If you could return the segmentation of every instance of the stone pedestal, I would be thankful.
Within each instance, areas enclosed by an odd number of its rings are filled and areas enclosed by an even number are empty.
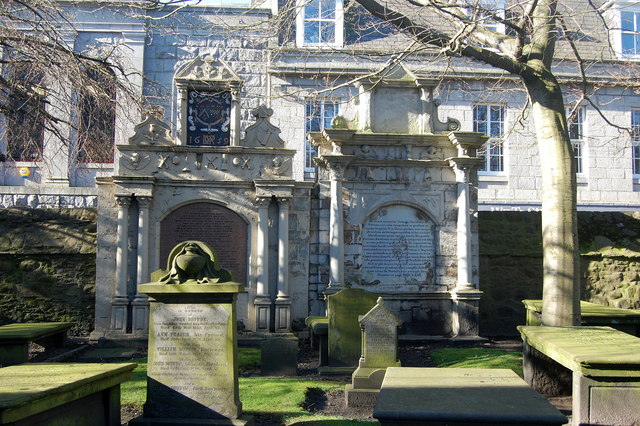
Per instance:
[[[243,285],[231,282],[216,284],[160,284],[154,283],[139,285],[139,291],[148,295],[150,304],[147,400],[144,407],[144,416],[136,420],[134,424],[247,424],[252,419],[242,418],[242,405],[239,399],[238,384],[236,313],[235,303],[237,294],[243,290]]]

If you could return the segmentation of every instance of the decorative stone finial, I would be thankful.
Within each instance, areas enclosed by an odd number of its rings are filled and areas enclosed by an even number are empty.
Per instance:
[[[348,124],[346,119],[342,116],[337,116],[332,119],[331,123],[331,127],[334,129],[346,129],[348,128]]]
[[[154,272],[154,277],[159,275],[156,281],[163,284],[182,284],[195,281],[198,284],[206,284],[227,282],[232,280],[231,273],[219,267],[214,252],[207,244],[199,241],[184,241],[176,246],[169,255],[167,263],[167,269]]]

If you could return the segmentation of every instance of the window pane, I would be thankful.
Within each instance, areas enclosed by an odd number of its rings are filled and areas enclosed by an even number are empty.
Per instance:
[[[502,136],[502,123],[498,122],[492,122],[490,128],[490,135],[488,136],[497,137]]]
[[[96,163],[111,163],[114,159],[115,113],[115,100],[116,96],[113,77],[108,71],[88,70],[85,76],[87,80],[79,97],[79,111],[80,115],[78,161]]]
[[[487,107],[484,105],[476,105],[474,108],[474,120],[479,121],[486,121],[487,117],[486,115],[487,113]]]
[[[635,29],[634,21],[635,19],[635,14],[632,12],[621,12],[621,29],[624,31],[634,31]]]
[[[489,153],[490,157],[489,159],[490,165],[490,171],[503,171],[502,162],[502,144],[498,143],[490,143]]]
[[[319,31],[320,23],[317,21],[306,21],[304,27],[304,31],[305,35],[304,39],[305,43],[320,43],[319,36]]]
[[[306,4],[304,8],[304,19],[315,19],[319,18],[320,14],[319,13],[320,4],[320,0],[312,0],[307,3]]]
[[[324,19],[334,19],[335,17],[335,0],[319,0],[321,5],[321,10],[320,17]]]
[[[491,106],[491,121],[495,121],[502,122],[503,120],[503,108],[500,106]]]
[[[633,54],[635,51],[635,37],[631,34],[625,33],[627,34],[622,34],[621,38],[622,46],[622,52],[626,54]]]
[[[640,174],[640,143],[636,142],[633,145],[633,174]]]
[[[335,40],[335,24],[332,22],[321,22],[321,33],[320,38],[322,42],[327,43],[333,43]]]
[[[572,144],[574,152],[574,157],[576,161],[576,171],[579,175],[583,171],[582,164],[582,144],[579,142],[577,142]]]
[[[41,159],[44,139],[44,124],[45,120],[44,113],[45,109],[44,92],[40,84],[44,77],[28,65],[20,66],[7,67],[5,77],[9,82],[16,83],[21,90],[12,91],[8,100],[11,112],[6,114],[6,124],[7,156],[16,161],[35,161]]]

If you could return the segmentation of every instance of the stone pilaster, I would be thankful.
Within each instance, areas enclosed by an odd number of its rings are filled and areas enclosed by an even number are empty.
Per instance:
[[[267,332],[270,330],[271,307],[271,301],[269,295],[269,245],[268,236],[269,206],[271,198],[257,198],[258,211],[257,248],[256,265],[257,269],[256,294],[254,301],[256,326],[256,331]]]
[[[289,332],[291,323],[291,302],[289,294],[289,284],[288,280],[289,272],[289,208],[290,198],[278,198],[279,211],[278,234],[279,239],[278,250],[278,269],[277,298],[275,302],[275,332]]]
[[[482,159],[467,157],[459,157],[448,160],[456,174],[458,196],[457,201],[458,212],[457,223],[457,271],[458,275],[456,288],[452,295],[453,304],[452,321],[452,328],[454,335],[458,337],[473,336],[478,336],[479,330],[479,303],[482,292],[475,288],[473,281],[473,265],[471,217],[472,211],[469,195],[470,189],[470,176],[481,164]]]
[[[125,333],[127,328],[129,299],[128,298],[128,232],[129,210],[131,203],[131,198],[127,196],[116,196],[116,202],[118,207],[117,216],[117,236],[116,259],[116,267],[115,271],[116,281],[116,285],[112,304],[111,329],[114,331]]]
[[[149,304],[147,296],[137,291],[139,285],[149,281],[148,273],[149,243],[148,239],[149,227],[149,211],[151,203],[151,197],[136,197],[138,204],[138,229],[137,262],[136,293],[132,302],[132,333],[146,333],[148,329],[148,310]]]
[[[330,245],[329,249],[330,259],[329,284],[327,289],[327,293],[332,294],[344,288],[344,229],[342,199],[343,194],[342,185],[346,168],[352,158],[339,155],[323,156],[327,163],[330,174],[330,226],[329,233]]]
[[[236,146],[240,145],[240,128],[241,124],[240,103],[240,92],[239,88],[231,90],[231,117],[232,123],[230,129],[230,146]]]

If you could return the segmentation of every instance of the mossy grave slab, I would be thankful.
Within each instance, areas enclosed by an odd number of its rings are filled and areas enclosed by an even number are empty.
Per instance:
[[[419,368],[390,367],[387,370],[373,415],[382,424],[402,424],[425,425],[461,424],[470,425],[480,424],[509,425],[530,424],[563,425],[568,420],[543,397],[532,389],[512,371],[507,369]]]
[[[8,342],[21,342],[35,340],[55,334],[63,333],[70,329],[73,324],[69,322],[51,322],[47,323],[17,323],[0,326],[0,344]]]
[[[523,341],[572,371],[580,371],[583,375],[600,376],[627,376],[640,377],[640,338],[622,332],[609,327],[555,327],[533,326],[521,326],[517,328],[522,335]]]
[[[108,364],[100,363],[73,363],[69,364],[43,363],[36,364],[24,364],[0,368],[0,423],[4,424],[14,422],[37,414],[116,386],[130,378],[132,370],[136,367],[135,363]]]

